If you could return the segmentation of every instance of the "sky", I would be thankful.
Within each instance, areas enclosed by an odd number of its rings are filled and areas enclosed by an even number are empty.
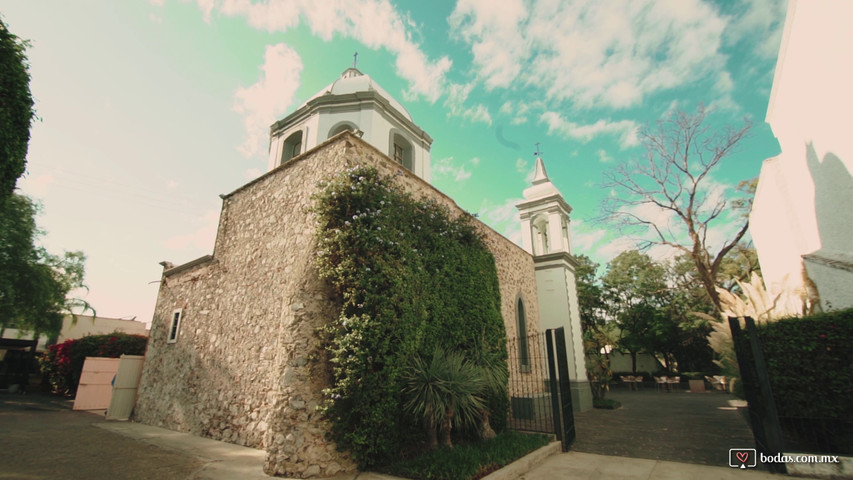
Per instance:
[[[600,221],[602,202],[615,192],[604,186],[603,172],[644,154],[637,132],[677,108],[693,113],[701,103],[712,111],[708,124],[713,128],[752,122],[751,134],[708,180],[711,190],[727,196],[739,181],[758,176],[762,161],[779,154],[779,146],[765,119],[786,9],[785,0],[675,1],[470,0],[398,3],[387,0],[126,0],[120,1],[0,0],[0,14],[13,33],[32,42],[27,52],[38,119],[33,125],[26,174],[18,183],[19,191],[40,201],[41,243],[54,254],[81,249],[87,256],[85,297],[101,316],[151,321],[164,260],[181,264],[212,252],[223,195],[266,171],[269,126],[340,76],[358,51],[358,67],[404,105],[416,123],[432,136],[432,184],[510,240],[521,241],[516,206],[531,178],[538,150],[550,177],[570,205],[573,250],[603,264],[637,240]]]

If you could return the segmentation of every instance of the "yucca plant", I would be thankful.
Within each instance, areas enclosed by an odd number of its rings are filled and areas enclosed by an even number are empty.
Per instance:
[[[406,410],[422,418],[429,445],[432,449],[438,445],[438,432],[441,432],[442,444],[452,448],[451,432],[454,425],[458,427],[476,426],[485,407],[483,394],[486,390],[487,380],[482,369],[472,362],[466,359],[461,352],[447,351],[437,346],[429,360],[416,356],[407,370],[404,379],[405,383],[404,394],[409,398],[405,405]]]

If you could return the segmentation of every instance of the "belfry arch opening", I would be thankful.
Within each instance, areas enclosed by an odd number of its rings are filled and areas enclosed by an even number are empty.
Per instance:
[[[300,154],[301,153],[303,138],[303,134],[302,129],[288,136],[284,143],[282,151],[281,164],[283,164],[292,158]]]
[[[531,223],[531,227],[532,247],[534,255],[540,255],[547,254],[550,250],[550,240],[548,234],[548,222],[546,217],[542,216],[537,216]]]
[[[357,126],[349,122],[343,122],[332,127],[329,131],[327,138],[330,138],[342,132],[346,131],[355,132],[358,130]]]
[[[389,156],[408,170],[413,172],[413,148],[411,143],[401,134],[392,132],[391,136]]]

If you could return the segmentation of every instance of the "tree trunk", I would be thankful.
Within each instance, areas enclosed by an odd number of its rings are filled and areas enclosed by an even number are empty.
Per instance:
[[[429,447],[432,450],[436,449],[438,445],[437,429],[435,423],[434,417],[432,415],[428,415],[425,424],[426,433],[428,441]]]
[[[494,438],[496,434],[490,425],[489,421],[491,416],[487,410],[480,411],[481,423],[479,430],[479,436],[481,440],[488,440]]]
[[[445,416],[442,422],[441,430],[442,436],[442,445],[451,448],[453,447],[452,442],[451,436],[452,424],[452,419],[454,415],[454,412],[452,408],[448,408],[446,411]]]
[[[633,351],[631,352],[632,366],[632,373],[636,373],[637,356],[637,352]]]

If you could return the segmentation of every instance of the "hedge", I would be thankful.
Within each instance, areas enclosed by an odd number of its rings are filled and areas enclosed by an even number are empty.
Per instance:
[[[148,337],[141,335],[136,335],[116,332],[111,334],[86,336],[79,339],[70,339],[60,344],[48,346],[48,351],[40,359],[40,365],[44,378],[49,384],[53,393],[71,396],[75,395],[86,357],[97,357],[118,358],[122,355],[144,355],[146,348]]]
[[[780,417],[799,417],[853,420],[853,308],[799,318],[788,318],[757,326],[767,365],[774,398]]]

